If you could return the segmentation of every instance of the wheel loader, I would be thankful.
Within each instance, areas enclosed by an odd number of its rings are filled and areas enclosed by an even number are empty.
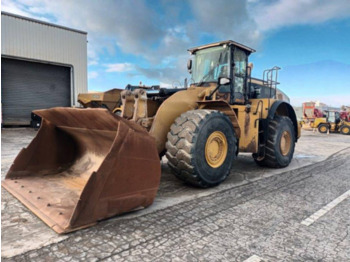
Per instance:
[[[288,166],[293,156],[295,144],[300,136],[300,130],[294,110],[288,102],[276,99],[278,66],[264,71],[263,78],[253,84],[251,73],[253,67],[248,58],[255,50],[239,43],[229,40],[192,48],[188,50],[192,56],[187,65],[191,75],[191,85],[186,89],[161,89],[152,92],[142,89],[126,90],[121,93],[123,107],[121,116],[114,115],[103,109],[56,108],[34,112],[43,118],[43,124],[34,140],[20,152],[7,174],[2,186],[4,187],[58,233],[65,233],[89,226],[102,219],[151,205],[156,195],[159,185],[161,172],[160,157],[165,155],[174,174],[177,178],[192,186],[206,188],[220,185],[227,177],[238,153],[251,153],[257,165],[275,168],[282,168]],[[261,92],[263,86],[265,91]]]
[[[347,120],[342,119],[340,113],[337,111],[327,110],[329,111],[325,111],[325,117],[320,117],[315,119],[315,120],[311,125],[312,128],[317,129],[320,133],[324,133],[325,134],[330,132],[335,133],[340,133],[344,135],[350,135],[350,122],[346,121]]]

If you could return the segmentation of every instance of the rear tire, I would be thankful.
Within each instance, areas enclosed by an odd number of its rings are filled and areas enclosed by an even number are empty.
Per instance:
[[[344,135],[350,135],[350,126],[347,126],[345,125],[340,128],[340,133]]]
[[[330,127],[326,124],[321,124],[318,126],[318,130],[319,132],[324,134],[328,132],[329,128]]]
[[[218,185],[226,179],[230,172],[235,155],[236,149],[236,139],[233,127],[229,118],[221,112],[213,110],[192,110],[183,114],[175,120],[168,135],[168,140],[166,145],[168,164],[177,178],[191,185],[204,188],[211,187]]]
[[[295,145],[295,133],[293,124],[290,118],[285,116],[275,116],[274,119],[269,122],[268,131],[268,138],[265,147],[265,156],[262,158],[257,158],[257,154],[253,154],[253,157],[256,163],[260,166],[264,166],[276,168],[281,168],[285,167],[289,165],[293,157]]]

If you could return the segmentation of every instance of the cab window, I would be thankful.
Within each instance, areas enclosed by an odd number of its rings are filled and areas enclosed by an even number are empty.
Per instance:
[[[234,102],[239,103],[244,103],[244,90],[246,79],[247,60],[247,56],[246,53],[238,48],[235,48],[234,53],[234,66],[233,70],[234,76]]]

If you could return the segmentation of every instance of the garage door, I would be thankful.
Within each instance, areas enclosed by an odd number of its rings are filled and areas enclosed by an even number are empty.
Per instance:
[[[31,116],[31,112],[36,109],[42,109],[60,106],[71,106],[70,68],[59,66],[12,59],[2,58],[1,74],[2,114],[2,123],[5,125],[23,125],[30,124]]]

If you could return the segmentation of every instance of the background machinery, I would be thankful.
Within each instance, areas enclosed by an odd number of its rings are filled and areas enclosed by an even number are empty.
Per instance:
[[[320,118],[324,117],[324,113],[323,112],[320,108],[316,108],[316,103],[314,102],[306,102],[302,103],[302,115],[303,113],[302,121],[302,125],[304,129],[310,129],[314,122],[316,118]]]
[[[83,107],[88,108],[103,108],[107,109],[112,112],[117,114],[121,114],[122,108],[121,109],[122,103],[121,96],[120,94],[124,89],[118,89],[114,88],[105,92],[100,92],[80,93],[78,96],[78,101]],[[136,89],[157,90],[160,86],[147,86],[141,85],[135,86],[128,84],[124,90],[126,90],[134,91]]]
[[[340,111],[340,119],[346,121],[350,122],[350,110],[348,111]]]
[[[315,118],[314,122],[311,125],[312,128],[317,128],[320,133],[327,133],[331,132],[336,133],[340,133],[346,135],[350,135],[350,122],[348,122],[346,116],[342,118],[340,113],[337,111],[332,111],[328,110],[330,111],[325,111],[325,117],[323,117]]]
[[[78,94],[78,101],[83,107],[88,108],[103,108],[107,109],[112,112],[115,108],[120,108],[121,104],[121,100],[120,93],[124,90],[120,89],[115,89],[112,89],[105,92],[96,92],[82,93]]]
[[[227,178],[238,152],[250,152],[258,165],[276,168],[287,167],[293,156],[295,144],[300,136],[300,130],[293,107],[286,101],[277,99],[277,67],[265,71],[263,79],[257,85],[252,85],[251,76],[252,64],[248,64],[248,57],[254,50],[236,42],[229,40],[188,49],[193,58],[187,64],[192,77],[190,86],[186,89],[128,90],[121,92],[122,104],[122,115],[118,116],[101,109],[56,108],[34,112],[43,118],[43,124],[37,135],[28,147],[20,152],[2,184],[9,191],[57,232],[62,233],[89,226],[101,219],[150,205],[153,201],[159,185],[160,175],[160,164],[159,157],[165,155],[175,176],[190,185],[204,188],[217,186]],[[262,87],[269,92],[261,92]]]

